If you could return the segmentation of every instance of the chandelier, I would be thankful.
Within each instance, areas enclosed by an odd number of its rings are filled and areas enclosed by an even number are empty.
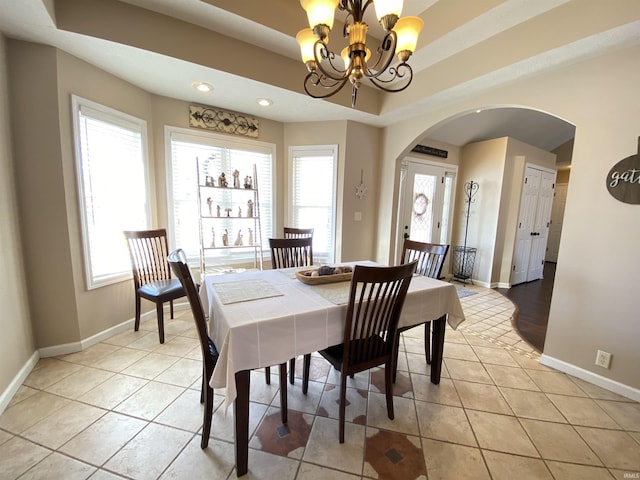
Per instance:
[[[302,59],[309,72],[304,81],[304,87],[307,94],[314,98],[324,98],[332,96],[342,89],[348,81],[352,86],[352,107],[355,107],[358,89],[363,79],[367,79],[376,87],[387,92],[398,92],[407,88],[412,81],[413,72],[407,61],[415,50],[419,33],[423,26],[423,19],[410,16],[400,18],[404,0],[340,0],[299,0],[307,14],[310,28],[303,29],[297,34],[296,39],[300,46]],[[365,43],[369,26],[363,21],[364,13],[371,4],[375,5],[376,15],[385,35],[377,51],[376,63],[371,63],[371,52]],[[336,7],[347,14],[342,35],[348,39],[348,46],[341,51],[341,61],[328,47],[329,33],[333,25]],[[392,65],[395,54],[400,62]]]

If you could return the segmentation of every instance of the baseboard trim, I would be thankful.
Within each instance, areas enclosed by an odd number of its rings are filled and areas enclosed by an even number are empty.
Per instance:
[[[615,393],[636,401],[640,401],[640,389],[635,388],[610,379],[545,354],[541,354],[540,363],[576,377],[598,386]]]
[[[3,413],[27,377],[31,372],[37,363],[40,357],[38,352],[36,349],[18,373],[0,396],[0,415]]]

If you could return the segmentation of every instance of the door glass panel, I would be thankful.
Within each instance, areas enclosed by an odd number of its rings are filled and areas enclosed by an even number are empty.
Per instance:
[[[444,189],[442,213],[442,224],[440,230],[440,235],[439,244],[448,244],[448,235],[451,216],[453,192],[453,183],[455,176],[453,173],[447,172],[444,178]]]
[[[410,231],[411,239],[422,242],[430,242],[432,237],[434,197],[437,177],[433,175],[425,175],[416,173],[414,177],[413,194],[413,199]]]

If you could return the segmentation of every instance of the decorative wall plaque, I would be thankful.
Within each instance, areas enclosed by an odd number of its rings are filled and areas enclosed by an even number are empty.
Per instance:
[[[259,120],[240,113],[221,110],[216,108],[191,105],[189,108],[189,126],[194,127],[208,129],[236,135],[242,135],[252,137],[258,137]]]
[[[439,149],[432,147],[421,145],[417,145],[411,150],[418,153],[420,153],[435,156],[443,158],[448,158],[448,151]]]
[[[619,201],[630,204],[640,204],[640,136],[638,139],[638,153],[620,160],[609,172],[606,182],[607,188],[610,194]]]

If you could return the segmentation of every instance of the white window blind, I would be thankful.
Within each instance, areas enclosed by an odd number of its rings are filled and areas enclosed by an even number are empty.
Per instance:
[[[289,223],[287,226],[298,228],[314,228],[313,254],[315,263],[333,263],[335,255],[335,219],[337,164],[337,146],[319,146],[315,147],[289,147],[290,169]]]
[[[149,228],[149,205],[146,167],[147,163],[146,146],[146,122],[78,97],[72,96],[77,166],[87,289],[91,289],[131,277],[131,264],[123,234],[123,230],[140,230]]]
[[[231,174],[236,168],[241,174],[241,182],[246,174],[253,176],[253,165],[256,165],[259,196],[263,251],[268,242],[268,238],[272,235],[273,215],[273,160],[275,156],[275,145],[204,132],[194,132],[174,127],[166,127],[166,135],[170,154],[168,178],[169,199],[168,204],[170,231],[173,245],[184,250],[193,265],[198,264],[200,249],[199,215],[197,202],[198,188],[197,167],[200,163],[201,175],[210,175],[217,179],[221,172],[225,172],[229,183],[233,180]],[[252,253],[222,250],[207,251],[208,264],[232,265],[254,259]],[[221,223],[220,228],[232,228]],[[203,232],[206,239],[209,232]],[[210,156],[216,159],[209,161]]]

